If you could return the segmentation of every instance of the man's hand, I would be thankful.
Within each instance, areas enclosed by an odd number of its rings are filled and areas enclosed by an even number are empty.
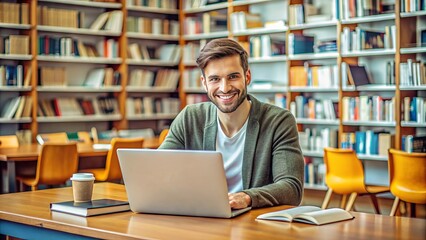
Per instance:
[[[228,193],[229,201],[229,203],[232,209],[240,209],[245,208],[251,206],[251,200],[250,196],[243,192],[238,192],[236,193]]]

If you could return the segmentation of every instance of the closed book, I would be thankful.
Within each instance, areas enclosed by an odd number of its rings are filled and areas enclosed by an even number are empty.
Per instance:
[[[85,217],[104,214],[127,211],[131,209],[128,202],[124,201],[109,199],[99,199],[88,202],[77,203],[73,201],[59,202],[49,204],[52,211],[62,212]]]

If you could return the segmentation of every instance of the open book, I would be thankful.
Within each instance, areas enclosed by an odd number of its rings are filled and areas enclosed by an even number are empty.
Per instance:
[[[325,209],[325,210],[315,206],[301,206],[293,208],[264,214],[258,216],[257,219],[266,220],[272,220],[290,222],[300,222],[317,225],[321,225],[340,221],[353,219],[354,217],[348,212],[342,209],[338,208]]]

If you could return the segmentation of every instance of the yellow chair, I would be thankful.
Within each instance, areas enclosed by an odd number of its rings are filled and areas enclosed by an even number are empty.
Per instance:
[[[169,131],[169,129],[163,129],[160,134],[159,137],[159,144],[161,145],[162,143],[165,139],[166,138]]]
[[[83,169],[79,172],[86,172],[93,173],[96,181],[120,181],[122,178],[121,167],[120,169],[117,153],[117,148],[142,148],[144,139],[142,138],[134,138],[130,139],[118,138],[113,138],[111,142],[111,147],[107,155],[106,161],[105,168],[88,169]]]
[[[60,132],[56,133],[52,133],[42,134],[38,134],[36,137],[37,142],[42,145],[42,144],[49,143],[65,143],[69,142],[66,132]]]
[[[400,201],[406,202],[411,204],[411,216],[415,218],[415,204],[426,204],[426,153],[409,153],[389,148],[388,153],[389,158],[388,163],[389,170],[390,188],[391,193],[395,196],[395,199],[391,211],[390,216],[394,216],[399,207]]]
[[[15,148],[19,146],[19,144],[18,137],[15,135],[9,135],[5,136],[0,136],[0,148]]]
[[[326,173],[325,180],[328,190],[324,199],[322,206],[323,209],[327,208],[332,194],[334,193],[343,195],[340,207],[348,211],[351,210],[358,195],[370,195],[373,203],[375,212],[380,213],[377,199],[375,195],[379,193],[389,192],[389,188],[385,186],[367,186],[365,183],[365,177],[362,162],[358,159],[355,150],[347,149],[324,148],[324,160],[326,167]],[[349,200],[347,202],[347,196],[350,194]]]
[[[31,177],[23,176],[17,176],[17,180],[22,184],[30,186],[33,191],[37,189],[38,184],[55,185],[63,184],[72,177],[73,173],[76,173],[78,168],[78,156],[77,147],[76,143],[45,143],[43,146],[37,162],[36,175]]]

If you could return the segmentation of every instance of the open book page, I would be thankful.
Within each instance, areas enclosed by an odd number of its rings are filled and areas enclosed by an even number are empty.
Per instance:
[[[299,207],[273,212],[263,214],[258,216],[257,219],[271,220],[286,221],[290,222],[292,221],[294,216],[309,212],[318,211],[322,210],[321,209],[321,208],[314,206],[299,206]]]
[[[328,209],[317,211],[312,212],[308,212],[294,216],[293,221],[302,222],[312,224],[320,225],[346,220],[353,219],[354,217],[348,212],[342,209],[336,208],[331,208],[333,209]]]

